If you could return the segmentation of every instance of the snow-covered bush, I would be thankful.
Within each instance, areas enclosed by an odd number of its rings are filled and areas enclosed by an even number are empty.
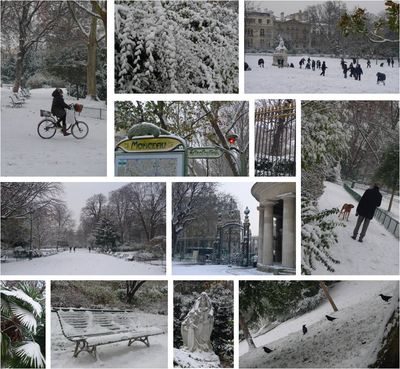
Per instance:
[[[45,367],[45,318],[44,309],[43,282],[37,281],[35,282],[2,282],[0,291],[1,297],[1,366],[9,368],[38,368]]]
[[[38,72],[27,80],[27,86],[32,89],[37,88],[47,87],[62,88],[66,86],[66,83],[61,79],[55,76]]]
[[[237,2],[213,1],[126,1],[115,4],[115,72],[116,88],[117,92],[134,93],[238,93],[238,23]]]
[[[328,177],[332,178],[332,172],[336,180],[340,177],[338,162],[348,147],[348,136],[339,114],[344,114],[336,102],[316,101],[303,103],[302,110],[302,234],[302,268],[304,273],[310,273],[314,268],[314,261],[321,263],[330,271],[334,271],[332,265],[340,262],[331,256],[329,250],[331,246],[338,242],[336,227],[343,225],[330,216],[336,214],[340,211],[336,208],[321,211],[318,210],[317,201],[324,191],[324,182]]]

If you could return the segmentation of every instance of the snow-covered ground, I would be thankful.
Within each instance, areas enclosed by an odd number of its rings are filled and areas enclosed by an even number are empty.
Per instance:
[[[72,135],[65,137],[59,131],[52,139],[41,139],[37,132],[37,125],[43,119],[40,115],[40,110],[50,110],[52,101],[51,93],[55,89],[47,88],[35,89],[31,90],[31,96],[21,108],[13,108],[9,106],[10,89],[3,87],[1,91],[1,176],[103,176],[107,174],[106,151],[106,135],[107,121],[86,117],[83,112],[80,120],[85,121],[89,127],[89,133],[87,137],[81,140],[75,139]],[[105,108],[105,103],[86,100],[78,100],[85,106]],[[65,102],[70,103],[78,102],[75,98],[65,96]]]
[[[249,351],[247,341],[240,342],[239,349],[240,358],[239,363],[240,368],[300,368],[304,367],[321,368],[348,368],[353,367],[364,368],[373,363],[383,334],[383,330],[393,311],[398,307],[399,285],[398,281],[344,281],[331,288],[331,295],[339,311],[335,313],[327,300],[313,310],[302,315],[284,322],[261,336],[254,338],[257,349]],[[390,303],[386,303],[379,297],[380,293],[393,296]],[[262,349],[264,345],[274,350],[271,354],[266,354]],[[326,314],[338,318],[331,322],[324,318]],[[304,323],[309,331],[303,336],[302,329]]]
[[[399,275],[399,241],[380,224],[375,219],[371,220],[370,224],[365,237],[361,243],[352,239],[351,236],[357,221],[355,214],[355,209],[353,209],[349,217],[349,221],[344,221],[345,227],[337,227],[338,239],[338,243],[331,246],[330,251],[331,255],[341,263],[332,265],[336,272],[331,273],[321,264],[315,262],[316,270],[311,274],[364,275]],[[356,208],[357,203],[349,193],[340,185],[329,182],[325,182],[325,190],[319,201],[319,210],[330,209],[336,207],[340,209],[344,203],[352,203]],[[337,220],[337,215],[332,216]]]
[[[62,334],[60,325],[56,314],[52,312],[51,317],[52,342],[51,351],[51,366],[54,368],[164,368],[168,367],[168,337],[167,333],[155,336],[149,337],[150,347],[140,342],[135,342],[129,347],[127,341],[99,346],[97,349],[97,361],[88,352],[81,352],[77,358],[73,358],[75,344],[67,340]],[[138,329],[144,327],[157,327],[167,332],[167,316],[147,313],[138,311]],[[94,329],[91,333],[95,333]]]
[[[366,60],[361,59],[360,64],[363,70],[363,74],[360,81],[350,78],[344,79],[340,62],[341,58],[317,57],[311,57],[311,59],[325,61],[328,68],[325,77],[320,76],[321,70],[316,69],[315,71],[302,69],[299,68],[299,62],[303,57],[307,59],[309,55],[299,55],[293,56],[289,55],[287,63],[294,63],[294,68],[279,68],[272,65],[272,56],[259,54],[245,54],[245,60],[253,70],[245,72],[245,92],[248,93],[356,93],[399,93],[399,66],[396,60],[393,68],[388,66],[385,61],[384,67],[380,67],[381,60],[376,66],[375,60],[371,60],[371,68],[366,69]],[[386,74],[385,87],[381,83],[377,85],[377,71]],[[259,58],[263,58],[265,62],[265,68],[260,68],[257,63]],[[351,60],[346,60],[349,67]]]
[[[150,275],[165,275],[165,268],[162,266],[154,265],[132,261],[128,261],[105,254],[100,254],[93,252],[89,253],[88,249],[77,249],[75,253],[67,251],[51,256],[29,260],[1,263],[1,273],[5,275]]]
[[[177,262],[173,262],[173,274],[176,275],[262,275],[273,274],[271,273],[265,273],[260,271],[255,268],[245,268],[236,266],[220,265],[215,265],[211,264],[201,265],[188,264]]]

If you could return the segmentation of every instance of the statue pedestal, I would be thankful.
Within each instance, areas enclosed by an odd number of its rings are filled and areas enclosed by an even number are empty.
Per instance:
[[[272,65],[275,66],[279,66],[278,60],[283,60],[283,62],[281,62],[281,66],[287,67],[288,65],[287,58],[288,60],[287,52],[284,50],[276,50],[273,55],[273,61]]]
[[[189,368],[220,368],[221,364],[218,356],[213,352],[198,352],[200,351],[191,352],[184,349],[183,348],[179,349],[174,348],[174,367]]]

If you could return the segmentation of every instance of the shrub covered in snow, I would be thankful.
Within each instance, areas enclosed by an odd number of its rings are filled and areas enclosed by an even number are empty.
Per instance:
[[[65,81],[64,81],[58,77],[48,74],[44,74],[40,72],[37,72],[37,73],[28,79],[26,83],[28,87],[33,89],[38,88],[49,87],[60,88],[64,88],[66,85]]]
[[[115,72],[116,88],[117,92],[134,93],[238,93],[238,23],[237,2],[213,1],[126,1],[115,4]]]

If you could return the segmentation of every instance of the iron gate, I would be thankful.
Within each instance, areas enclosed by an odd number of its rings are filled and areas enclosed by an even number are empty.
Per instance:
[[[296,126],[296,110],[294,101],[287,102],[273,106],[256,109],[255,114],[255,176],[295,176],[296,138],[295,130]]]

